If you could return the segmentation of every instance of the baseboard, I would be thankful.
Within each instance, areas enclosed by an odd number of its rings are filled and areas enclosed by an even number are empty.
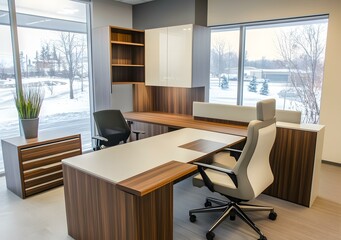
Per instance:
[[[326,160],[322,160],[323,165],[324,164],[327,164],[339,167],[341,167],[341,163],[333,162]]]

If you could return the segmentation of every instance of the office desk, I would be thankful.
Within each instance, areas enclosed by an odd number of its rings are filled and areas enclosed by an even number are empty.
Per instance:
[[[243,141],[243,137],[188,128],[179,130],[113,147],[76,157],[63,160],[65,199],[68,230],[69,235],[76,239],[117,239],[152,240],[173,239],[173,183],[196,171],[196,166],[187,163],[204,159],[211,154],[231,145]]]
[[[276,139],[270,155],[270,162],[274,176],[274,182],[263,193],[309,207],[312,205],[318,193],[319,183],[319,173],[322,156],[322,152],[324,132],[324,126],[312,124],[297,124],[282,122],[276,122],[277,130]],[[247,135],[247,126],[241,126],[236,123],[232,124],[229,120],[225,122],[219,119],[198,120],[193,117],[194,116],[155,112],[128,112],[123,114],[126,119],[137,124],[140,122],[139,129],[148,132],[149,128],[143,129],[143,124],[148,125],[160,125],[175,128],[189,127],[218,132],[243,136]],[[148,134],[153,135],[153,130]]]

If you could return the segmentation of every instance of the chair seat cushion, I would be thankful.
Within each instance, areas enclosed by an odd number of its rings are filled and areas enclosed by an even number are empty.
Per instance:
[[[219,192],[223,193],[227,192],[226,189],[236,189],[236,187],[235,185],[229,176],[225,173],[215,171],[210,169],[206,169],[205,171],[208,176],[211,180],[214,185],[214,189]],[[193,179],[193,185],[197,187],[201,187],[205,186],[204,182],[200,174],[197,174]]]
[[[211,180],[214,185],[214,189],[219,192],[226,193],[227,193],[227,188],[231,190],[235,190],[236,189],[235,185],[229,176],[225,173],[223,173],[208,169],[205,170],[205,171]],[[211,164],[216,166],[229,169],[233,169],[237,161],[236,160],[233,156],[230,156],[230,152],[228,151],[223,151],[214,155],[213,160]],[[193,179],[193,185],[197,187],[201,187],[205,186],[204,182],[200,174],[197,174]]]
[[[214,165],[220,167],[229,169],[233,169],[236,163],[236,159],[232,156],[230,156],[230,152],[228,151],[223,151],[214,155],[212,165]]]

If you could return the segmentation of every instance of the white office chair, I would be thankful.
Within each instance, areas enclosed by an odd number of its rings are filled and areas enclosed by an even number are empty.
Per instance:
[[[266,189],[273,181],[273,176],[269,162],[269,156],[275,140],[276,132],[275,105],[276,104],[274,98],[257,102],[257,120],[254,120],[249,123],[246,143],[237,161],[231,161],[231,159],[225,164],[220,158],[212,164],[205,164],[196,162],[200,174],[196,175],[193,179],[193,185],[199,187],[206,186],[213,192],[219,193],[227,198],[227,202],[212,198],[206,198],[205,208],[190,210],[189,213],[191,223],[196,221],[195,213],[224,211],[223,213],[206,234],[207,240],[212,240],[215,235],[213,231],[220,223],[229,216],[231,220],[238,216],[259,234],[261,240],[267,240],[264,235],[250,218],[245,213],[245,211],[270,211],[269,219],[275,220],[277,215],[272,207],[259,206],[241,203],[254,199]],[[212,203],[217,203],[219,206],[212,206]]]

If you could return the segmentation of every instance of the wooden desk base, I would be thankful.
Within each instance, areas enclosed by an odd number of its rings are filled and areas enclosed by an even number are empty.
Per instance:
[[[173,240],[173,181],[196,170],[196,166],[188,164],[178,163],[173,161],[160,167],[154,171],[158,174],[153,177],[152,173],[146,174],[152,178],[163,179],[162,175],[170,176],[174,175],[175,180],[168,176],[169,182],[164,182],[157,188],[152,191],[146,190],[145,187],[135,182],[134,178],[118,184],[111,183],[63,164],[65,200],[66,208],[68,230],[68,234],[72,237],[78,240],[86,239],[117,240]],[[162,169],[168,169],[173,166],[176,168],[175,174],[171,174],[172,170],[162,171]],[[135,190],[128,192],[120,189],[131,188]],[[137,195],[129,192],[139,191]],[[135,189],[142,188],[142,192]]]

